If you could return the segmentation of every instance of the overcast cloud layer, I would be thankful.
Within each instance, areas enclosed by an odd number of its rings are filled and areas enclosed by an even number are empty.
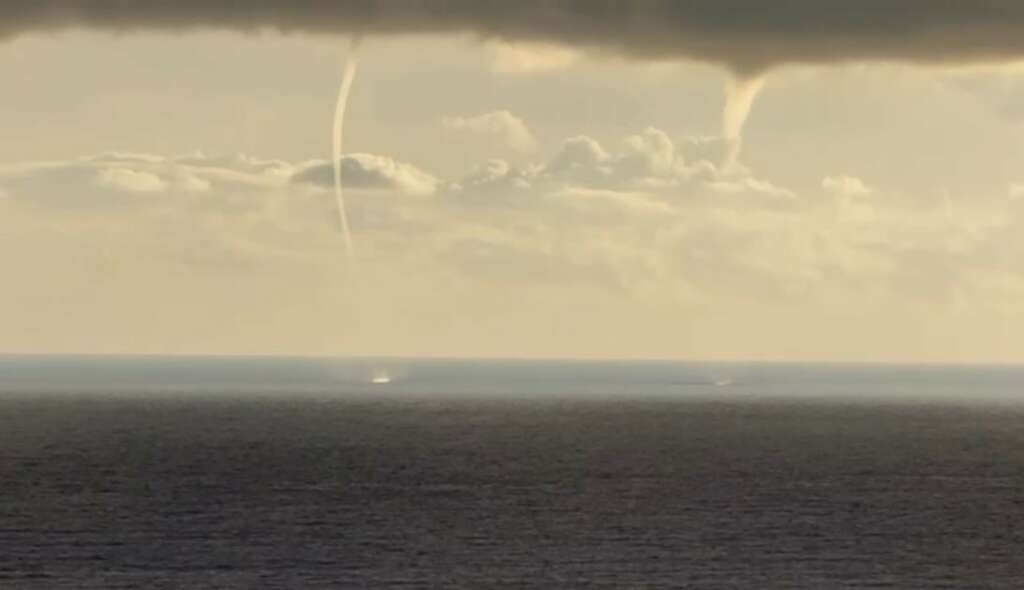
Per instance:
[[[465,33],[509,40],[556,42],[624,56],[661,59],[686,58],[724,64],[738,70],[754,71],[784,63],[827,63],[852,60],[873,60],[954,63],[1015,60],[1024,56],[1024,4],[1016,0],[964,0],[951,2],[931,0],[791,0],[768,2],[761,0],[525,0],[321,0],[222,2],[199,0],[113,2],[109,0],[7,0],[0,4],[0,38],[26,33],[81,28],[112,30],[184,30],[198,28],[250,31],[264,28],[289,32],[358,34]]]

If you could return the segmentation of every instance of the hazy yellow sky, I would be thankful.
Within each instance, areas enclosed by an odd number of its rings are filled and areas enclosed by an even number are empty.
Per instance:
[[[0,43],[0,327],[0,352],[375,355],[1024,362],[1024,72],[1019,65],[914,64],[879,61],[778,67],[768,72],[746,123],[738,165],[725,168],[731,143],[721,136],[727,70],[691,60],[619,56],[545,44],[484,41],[465,35],[366,38],[346,124],[345,178],[358,259],[347,262],[335,220],[330,183],[331,118],[348,40],[336,35],[133,32],[26,33]]]

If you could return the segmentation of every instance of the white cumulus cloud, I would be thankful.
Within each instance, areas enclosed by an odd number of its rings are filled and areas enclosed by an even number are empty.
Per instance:
[[[113,167],[99,170],[95,178],[95,183],[99,186],[117,191],[132,193],[157,193],[166,190],[168,183],[155,174],[123,167]]]
[[[342,174],[346,188],[369,190],[390,190],[416,196],[428,196],[435,193],[439,181],[435,177],[413,165],[397,161],[390,157],[364,153],[357,153],[344,156],[341,161]],[[305,165],[296,172],[292,178],[292,182],[309,184],[324,188],[333,187],[333,166],[328,161],[317,161]]]
[[[513,149],[524,152],[536,149],[537,141],[525,121],[505,109],[473,116],[451,116],[442,118],[442,123],[446,128],[495,138]]]
[[[857,197],[871,194],[873,192],[860,178],[844,175],[837,176],[828,176],[823,179],[822,184],[822,188],[827,192],[836,196],[849,197]]]
[[[720,171],[712,162],[703,159],[690,161],[686,159],[674,140],[663,131],[652,127],[625,138],[618,150],[608,150],[595,139],[587,136],[577,136],[566,139],[559,150],[547,162],[521,167],[513,166],[502,160],[495,160],[475,169],[468,177],[450,187],[464,197],[478,196],[483,203],[489,195],[495,204],[508,204],[508,199],[492,198],[498,195],[514,198],[527,195],[607,195],[609,191],[619,191],[626,197],[622,202],[634,203],[630,196],[641,193],[672,201],[705,197],[739,199],[756,198],[761,202],[790,200],[795,196],[791,191],[746,173]]]

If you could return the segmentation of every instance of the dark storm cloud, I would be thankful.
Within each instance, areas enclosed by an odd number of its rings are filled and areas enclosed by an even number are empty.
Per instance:
[[[463,0],[256,0],[221,2],[202,0],[5,0],[0,3],[0,36],[75,28],[115,30],[184,30],[198,28],[346,34],[465,33],[509,40],[548,41],[637,58],[687,58],[725,64],[740,70],[755,70],[783,63],[825,63],[856,60],[893,60],[932,63],[957,63],[1012,60],[1024,56],[1024,2],[1017,0]]]

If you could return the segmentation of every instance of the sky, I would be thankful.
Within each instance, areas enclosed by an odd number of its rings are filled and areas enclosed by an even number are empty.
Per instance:
[[[827,20],[800,0],[763,27],[702,13],[684,35],[658,23],[673,17],[672,3],[640,2],[626,33],[608,33],[601,10],[513,17],[454,1],[456,26],[437,16],[401,14],[386,0],[376,20],[327,11],[315,0],[251,15],[207,14],[199,2],[180,2],[181,14],[89,12],[63,0],[42,15],[0,9],[0,282],[0,352],[614,358],[1000,363],[1024,361],[1024,75],[1016,33],[1024,14],[1011,3],[980,1],[981,13],[875,14],[889,3],[871,2]],[[356,256],[347,258],[332,195],[331,130],[337,92],[353,32],[360,35],[359,70],[348,106],[341,166]],[[809,20],[827,26],[790,41]]]

